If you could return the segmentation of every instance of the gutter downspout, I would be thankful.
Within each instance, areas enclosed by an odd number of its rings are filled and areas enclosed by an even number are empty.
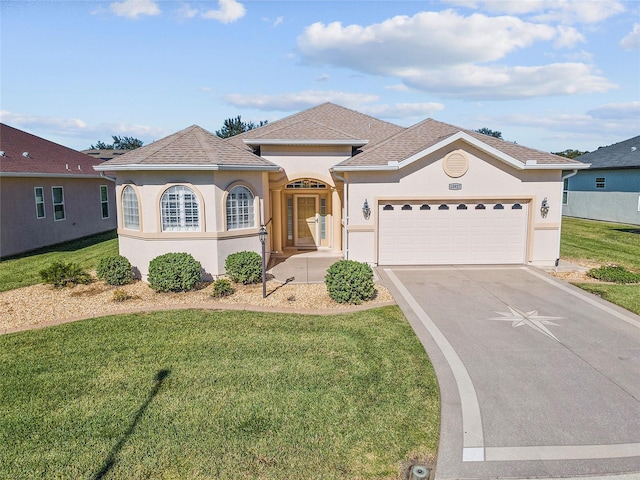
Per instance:
[[[561,239],[562,219],[562,211],[561,214],[561,220],[559,223],[558,235],[557,250],[557,257],[555,263],[555,271],[557,274],[560,257]],[[577,174],[578,170],[574,169],[569,173],[561,177],[562,187],[564,193],[564,181],[569,178]],[[561,207],[562,210],[562,204]]]
[[[348,246],[348,237],[347,230],[349,218],[348,213],[348,182],[346,178],[341,176],[334,171],[332,171],[333,175],[339,180],[343,181],[344,187],[343,204],[343,255],[345,260],[348,260],[349,253]]]
[[[116,178],[108,176],[103,172],[100,172],[100,177],[113,182],[116,183]]]

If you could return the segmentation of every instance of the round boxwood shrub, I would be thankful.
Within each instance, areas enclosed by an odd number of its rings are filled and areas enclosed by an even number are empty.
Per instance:
[[[74,286],[77,284],[86,284],[90,283],[91,279],[90,275],[77,263],[60,261],[54,261],[47,267],[39,271],[39,273],[44,283],[54,285],[54,287],[58,288],[70,286]]]
[[[262,258],[258,253],[251,251],[243,251],[231,254],[226,258],[225,265],[226,274],[233,282],[237,283],[250,284],[262,282]]]
[[[375,291],[372,268],[367,264],[351,260],[340,260],[330,266],[325,277],[325,283],[330,297],[339,303],[359,304],[367,300],[369,300],[374,297]]]
[[[148,280],[151,288],[157,292],[182,292],[191,290],[201,278],[201,274],[202,268],[200,262],[196,261],[193,256],[187,253],[168,253],[155,258],[150,262]]]
[[[216,298],[220,298],[228,296],[234,294],[234,289],[230,281],[223,278],[219,278],[213,282],[212,296]]]
[[[114,286],[124,285],[131,282],[132,278],[132,267],[128,259],[120,255],[116,255],[102,258],[97,268],[97,277],[110,285],[116,285]]]

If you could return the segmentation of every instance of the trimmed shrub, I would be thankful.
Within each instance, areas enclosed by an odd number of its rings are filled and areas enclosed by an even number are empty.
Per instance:
[[[234,289],[230,281],[224,278],[220,278],[213,282],[213,286],[212,295],[213,297],[220,298],[228,296],[234,294]]]
[[[198,281],[200,281],[202,268],[200,262],[196,261],[191,254],[185,253],[168,253],[155,258],[150,262],[148,280],[152,289],[157,292],[185,292],[193,289]]]
[[[635,273],[627,270],[623,267],[616,265],[606,265],[598,268],[594,268],[588,271],[587,275],[593,278],[608,282],[612,282],[625,284],[640,283],[640,273]]]
[[[340,260],[330,266],[325,277],[325,284],[327,288],[329,296],[338,303],[342,303],[359,304],[363,301],[369,300],[374,297],[375,291],[372,268],[367,264],[351,260]]]
[[[130,283],[133,277],[132,274],[132,267],[128,259],[120,255],[116,255],[102,258],[97,268],[97,277],[110,285],[118,286]]]
[[[88,284],[91,280],[89,273],[84,270],[79,264],[71,262],[55,261],[46,268],[39,271],[39,273],[44,283],[48,284],[52,284],[57,288],[69,286],[73,286],[77,284]]]
[[[262,259],[260,254],[252,251],[243,251],[231,254],[225,259],[225,268],[227,276],[235,283],[251,284],[262,282]]]
[[[123,289],[115,289],[113,292],[113,301],[116,302],[123,302],[131,299],[132,297]]]

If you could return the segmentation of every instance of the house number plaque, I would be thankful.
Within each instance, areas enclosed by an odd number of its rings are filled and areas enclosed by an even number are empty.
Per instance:
[[[460,183],[450,183],[449,186],[449,190],[462,190],[462,184]]]

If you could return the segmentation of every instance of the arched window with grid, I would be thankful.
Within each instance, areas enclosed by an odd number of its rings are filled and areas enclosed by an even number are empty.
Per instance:
[[[163,194],[161,200],[162,231],[200,231],[199,212],[199,203],[197,195],[193,190],[185,186],[179,185],[168,188]]]
[[[250,228],[255,227],[254,212],[254,195],[246,186],[236,186],[229,191],[226,202],[226,208],[227,230]]]
[[[128,185],[123,188],[122,198],[123,227],[126,229],[136,230],[140,230],[139,205],[137,193],[132,186]]]

